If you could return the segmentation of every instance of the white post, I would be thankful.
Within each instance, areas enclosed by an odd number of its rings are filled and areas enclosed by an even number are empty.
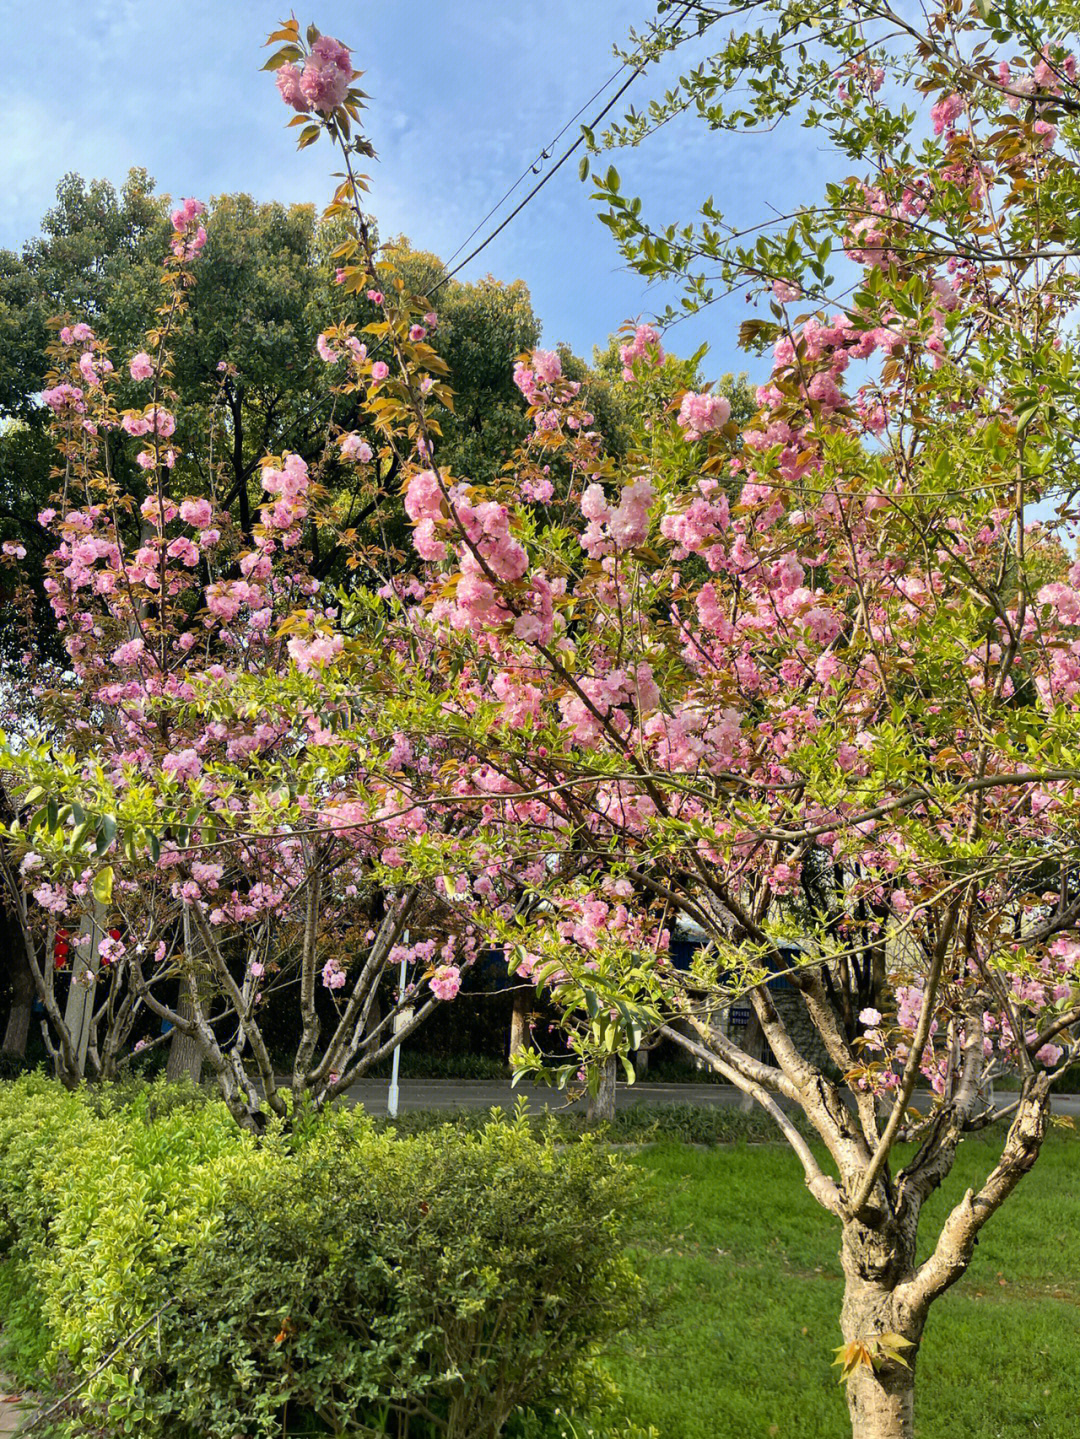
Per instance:
[[[389,1118],[396,1118],[398,1113],[399,1087],[398,1079],[399,1075],[400,1045],[396,1045],[392,1055],[392,1071],[388,1094],[387,1109]],[[406,980],[406,958],[403,953],[400,966],[399,985],[399,1005],[404,995]],[[403,947],[407,947],[409,942],[409,933],[406,929],[403,934]],[[394,1019],[394,1032],[399,1029],[400,1012]]]

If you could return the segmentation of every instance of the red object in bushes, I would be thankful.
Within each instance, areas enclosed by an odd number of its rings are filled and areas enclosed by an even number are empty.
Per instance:
[[[69,932],[65,929],[58,929],[55,934],[53,950],[54,967],[63,968],[66,964],[70,951],[70,947],[68,943]]]

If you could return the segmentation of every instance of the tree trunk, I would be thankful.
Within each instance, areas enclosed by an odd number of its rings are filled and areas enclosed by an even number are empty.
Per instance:
[[[847,1386],[853,1439],[914,1439],[914,1372],[890,1362],[877,1371],[864,1366],[851,1376]]]
[[[514,994],[509,1043],[509,1056],[511,1060],[521,1051],[527,1047],[529,1034],[528,1021],[531,1005],[532,991],[521,989]]]
[[[166,1068],[166,1079],[171,1082],[177,1082],[186,1074],[196,1086],[200,1083],[204,1056],[204,1047],[195,1035],[189,1035],[176,1027],[170,1041],[169,1052]],[[197,982],[184,975],[181,979],[181,989],[177,1013],[184,1019],[194,1019],[196,1015],[196,1005],[190,985]],[[190,913],[185,905],[183,921],[183,938],[185,957],[190,964],[194,959],[196,947],[190,921]]]
[[[1,1049],[4,1055],[25,1058],[33,1005],[36,993],[33,975],[23,947],[21,931],[9,921],[5,912],[0,919],[6,939],[8,976],[11,988],[10,1008]]]
[[[588,1124],[611,1122],[615,1117],[616,1071],[617,1060],[613,1058],[603,1062],[599,1088],[595,1096],[590,1096],[587,1111],[587,1120]]]
[[[845,1343],[861,1342],[873,1350],[876,1339],[884,1335],[897,1335],[910,1341],[910,1347],[896,1347],[904,1363],[879,1355],[877,1367],[861,1363],[850,1376],[846,1387],[853,1439],[913,1439],[915,1362],[922,1329],[895,1299],[895,1287],[910,1276],[913,1267],[914,1227],[909,1235],[890,1225],[876,1231],[852,1223],[845,1228],[841,1256],[846,1278],[841,1327]]]
[[[91,1035],[97,978],[100,969],[99,944],[103,935],[105,914],[104,907],[95,901],[92,911],[84,915],[80,927],[80,936],[89,935],[89,944],[85,946],[74,946],[71,962],[72,977],[69,985],[64,1015],[64,1023],[71,1040],[73,1072],[60,1075],[66,1084],[73,1085],[84,1079]]]
[[[195,1085],[200,1084],[204,1058],[203,1049],[196,1038],[174,1028],[169,1044],[169,1051],[166,1067],[166,1079],[174,1083],[187,1074]],[[190,998],[184,993],[176,1011],[185,1019],[193,1017],[194,1011]]]

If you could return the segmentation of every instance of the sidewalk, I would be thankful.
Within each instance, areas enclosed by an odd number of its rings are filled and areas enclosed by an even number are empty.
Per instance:
[[[0,1432],[0,1439],[5,1439],[18,1434],[21,1428],[33,1418],[34,1411],[27,1397],[16,1391],[9,1390],[5,1379],[0,1375]]]

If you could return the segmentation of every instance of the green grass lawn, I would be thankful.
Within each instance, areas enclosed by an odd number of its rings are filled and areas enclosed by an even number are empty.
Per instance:
[[[633,1161],[648,1178],[635,1250],[655,1302],[648,1324],[604,1362],[624,1393],[627,1415],[641,1425],[654,1424],[664,1439],[841,1439],[849,1433],[844,1399],[832,1361],[842,1294],[838,1228],[806,1193],[797,1161],[782,1145],[735,1145],[705,1149],[667,1143],[642,1151]],[[932,1310],[918,1361],[917,1428],[920,1439],[1072,1439],[1080,1435],[1080,1139],[1054,1133],[1032,1174],[985,1228],[969,1273]],[[953,1176],[924,1212],[923,1239],[926,1250],[948,1204],[992,1167],[1001,1142],[997,1136],[966,1142]]]

